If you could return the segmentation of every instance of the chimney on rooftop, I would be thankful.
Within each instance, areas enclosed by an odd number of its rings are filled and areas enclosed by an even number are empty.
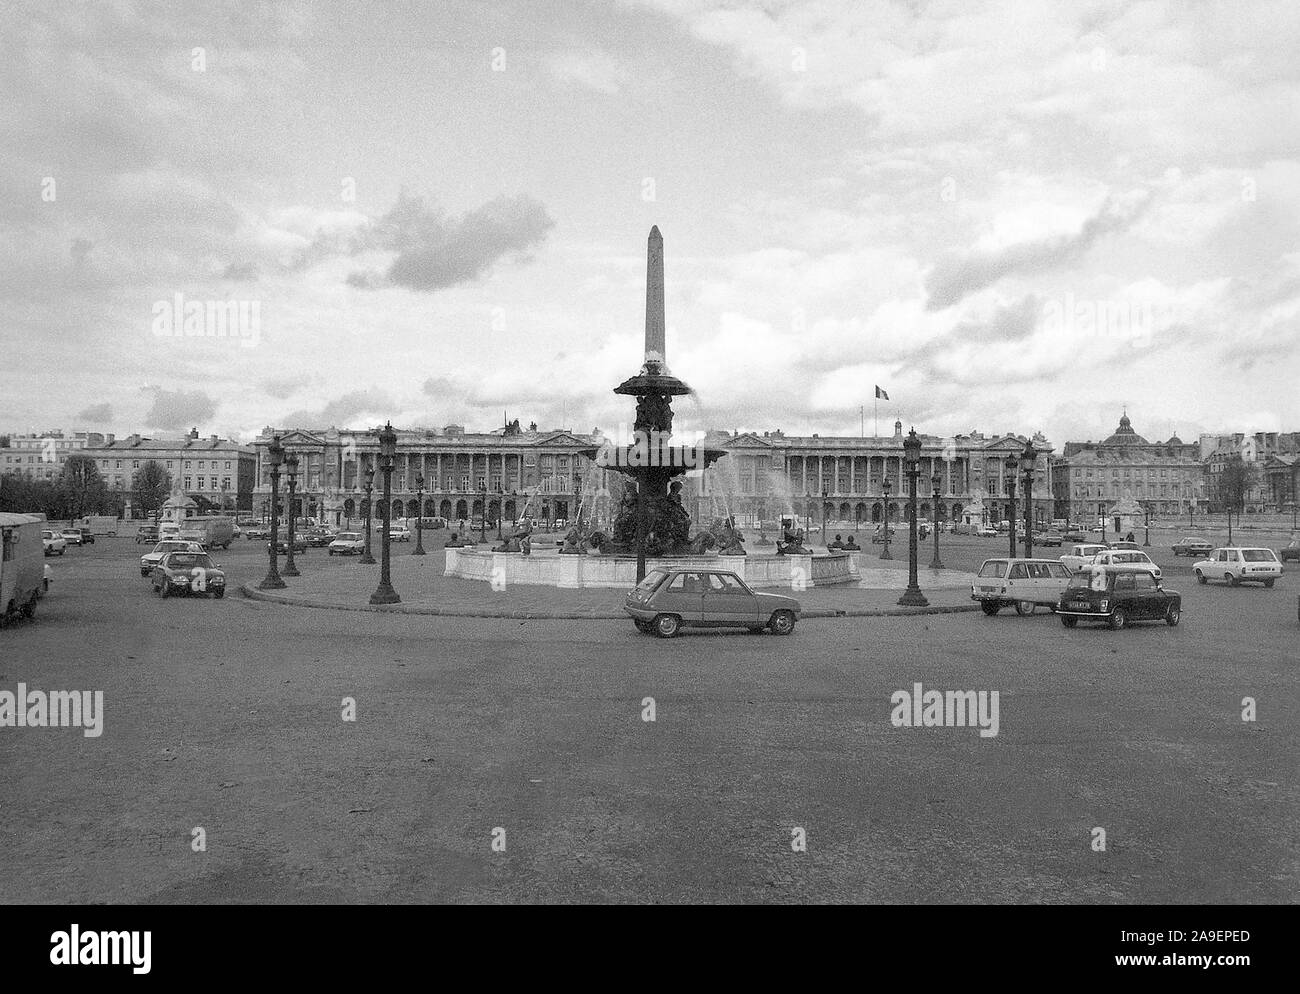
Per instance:
[[[196,427],[193,427],[188,437],[192,440],[196,440],[200,437]]]

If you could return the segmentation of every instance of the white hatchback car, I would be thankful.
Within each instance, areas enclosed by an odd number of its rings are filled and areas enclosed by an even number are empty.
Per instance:
[[[1207,559],[1194,563],[1193,570],[1199,583],[1204,584],[1210,579],[1222,579],[1233,586],[1237,586],[1244,582],[1258,582],[1270,589],[1283,572],[1283,567],[1272,548],[1225,547],[1214,550]]]
[[[1078,544],[1070,547],[1070,552],[1059,557],[1059,561],[1068,569],[1072,571],[1077,571],[1091,564],[1097,555],[1108,550],[1109,546],[1098,544]]]
[[[1147,554],[1141,551],[1124,549],[1111,549],[1099,552],[1095,555],[1092,564],[1097,566],[1124,565],[1139,567],[1149,570],[1157,580],[1161,579],[1162,573],[1160,567],[1153,562]]]
[[[328,552],[329,556],[340,555],[358,555],[363,553],[365,548],[365,541],[362,533],[352,532],[341,532],[328,546]]]

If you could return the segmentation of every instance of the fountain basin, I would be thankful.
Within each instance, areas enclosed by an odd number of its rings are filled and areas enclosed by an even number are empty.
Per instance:
[[[559,588],[632,588],[636,582],[636,556],[529,555],[450,547],[446,552],[444,575],[508,586],[514,584],[553,586]],[[849,553],[812,556],[723,556],[715,555],[654,557],[647,561],[648,570],[660,566],[679,568],[725,569],[735,573],[754,588],[781,588],[798,590],[819,585],[856,582],[858,578]]]

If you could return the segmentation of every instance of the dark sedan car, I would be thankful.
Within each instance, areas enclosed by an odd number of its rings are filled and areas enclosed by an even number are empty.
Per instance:
[[[336,536],[327,530],[321,529],[307,531],[302,537],[309,547],[314,548],[327,548]]]
[[[1293,537],[1287,546],[1279,550],[1279,559],[1283,562],[1290,560],[1300,560],[1300,537]]]
[[[1175,557],[1185,555],[1200,558],[1206,557],[1215,548],[1209,541],[1195,537],[1184,537],[1170,547]]]
[[[308,547],[308,543],[306,539],[299,535],[295,535],[293,542],[293,550],[295,554],[304,553]],[[277,553],[281,555],[287,555],[289,548],[287,536],[282,536],[278,537],[276,543]],[[268,540],[268,552],[270,548],[270,543]]]
[[[171,552],[164,555],[152,572],[152,588],[162,598],[183,594],[210,594],[219,599],[224,597],[226,581],[224,571],[212,561],[208,554],[189,552]]]
[[[1163,620],[1171,627],[1179,623],[1181,615],[1181,593],[1164,588],[1148,569],[1131,566],[1095,566],[1081,570],[1072,576],[1058,603],[1056,610],[1066,628],[1074,628],[1080,619],[1104,621],[1114,630],[1122,629],[1136,621]]]
[[[655,568],[627,596],[624,609],[632,618],[638,630],[667,638],[677,635],[682,627],[742,627],[756,633],[769,628],[775,635],[790,635],[801,611],[800,603],[792,597],[754,591],[732,572],[712,569],[675,569]]]

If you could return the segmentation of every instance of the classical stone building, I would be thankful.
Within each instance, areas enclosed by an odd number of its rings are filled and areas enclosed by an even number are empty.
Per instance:
[[[1206,496],[1212,510],[1221,511],[1226,507],[1219,480],[1227,464],[1239,457],[1255,467],[1254,481],[1245,494],[1244,509],[1247,513],[1287,511],[1288,507],[1285,494],[1295,490],[1286,488],[1285,460],[1300,456],[1300,433],[1261,432],[1200,435],[1200,453],[1206,468]]]
[[[94,458],[111,491],[122,494],[127,516],[132,516],[134,495],[132,490],[135,471],[150,459],[160,464],[171,476],[173,492],[202,497],[217,505],[233,511],[252,511],[255,456],[253,448],[216,435],[200,436],[195,428],[187,435],[178,439],[154,439],[135,434],[121,438],[109,434],[101,444],[87,446],[83,454]]]
[[[451,521],[482,519],[485,506],[488,521],[512,521],[525,516],[547,521],[566,520],[573,515],[594,462],[583,454],[599,442],[592,436],[561,430],[520,429],[517,421],[489,433],[466,432],[464,425],[446,425],[441,432],[424,429],[397,429],[397,456],[391,483],[394,518],[439,517]],[[364,517],[368,509],[364,489],[366,469],[374,468],[375,502],[382,495],[383,477],[379,469],[379,448],[375,429],[357,430],[333,428],[267,427],[254,442],[257,468],[254,510],[263,516],[269,512],[270,475],[266,452],[273,435],[280,434],[283,447],[299,456],[298,513],[338,525]],[[417,498],[417,477],[424,476],[423,509]]]
[[[38,433],[11,435],[8,447],[0,449],[0,475],[14,475],[33,480],[42,479],[52,480],[60,475],[68,457],[80,453],[89,446],[103,443],[105,436],[95,432],[51,430]]]
[[[887,503],[890,522],[906,521],[907,483],[904,462],[902,422],[895,422],[893,436],[786,436],[782,431],[709,433],[704,444],[729,452],[705,473],[693,491],[703,513],[734,515],[743,526],[791,514],[816,526],[825,519],[831,527],[852,527],[883,522]],[[922,434],[918,511],[923,520],[959,523],[968,504],[981,501],[988,521],[1001,521],[1008,515],[1006,458],[1021,455],[1027,438],[1019,435],[986,435],[976,431],[951,437]],[[1032,437],[1036,453],[1034,514],[1036,522],[1045,523],[1050,519],[1051,495],[1047,485],[1048,461],[1053,448],[1040,433]],[[1017,519],[1023,520],[1022,479],[1016,479]],[[939,479],[940,499],[933,499],[933,479]],[[887,478],[892,484],[887,502],[882,485]]]
[[[1067,442],[1062,455],[1051,462],[1051,487],[1058,519],[1092,521],[1122,497],[1131,497],[1154,515],[1173,515],[1188,513],[1189,508],[1204,507],[1204,476],[1197,443],[1184,443],[1176,435],[1163,442],[1152,442],[1135,432],[1125,411],[1115,432],[1102,442]]]

